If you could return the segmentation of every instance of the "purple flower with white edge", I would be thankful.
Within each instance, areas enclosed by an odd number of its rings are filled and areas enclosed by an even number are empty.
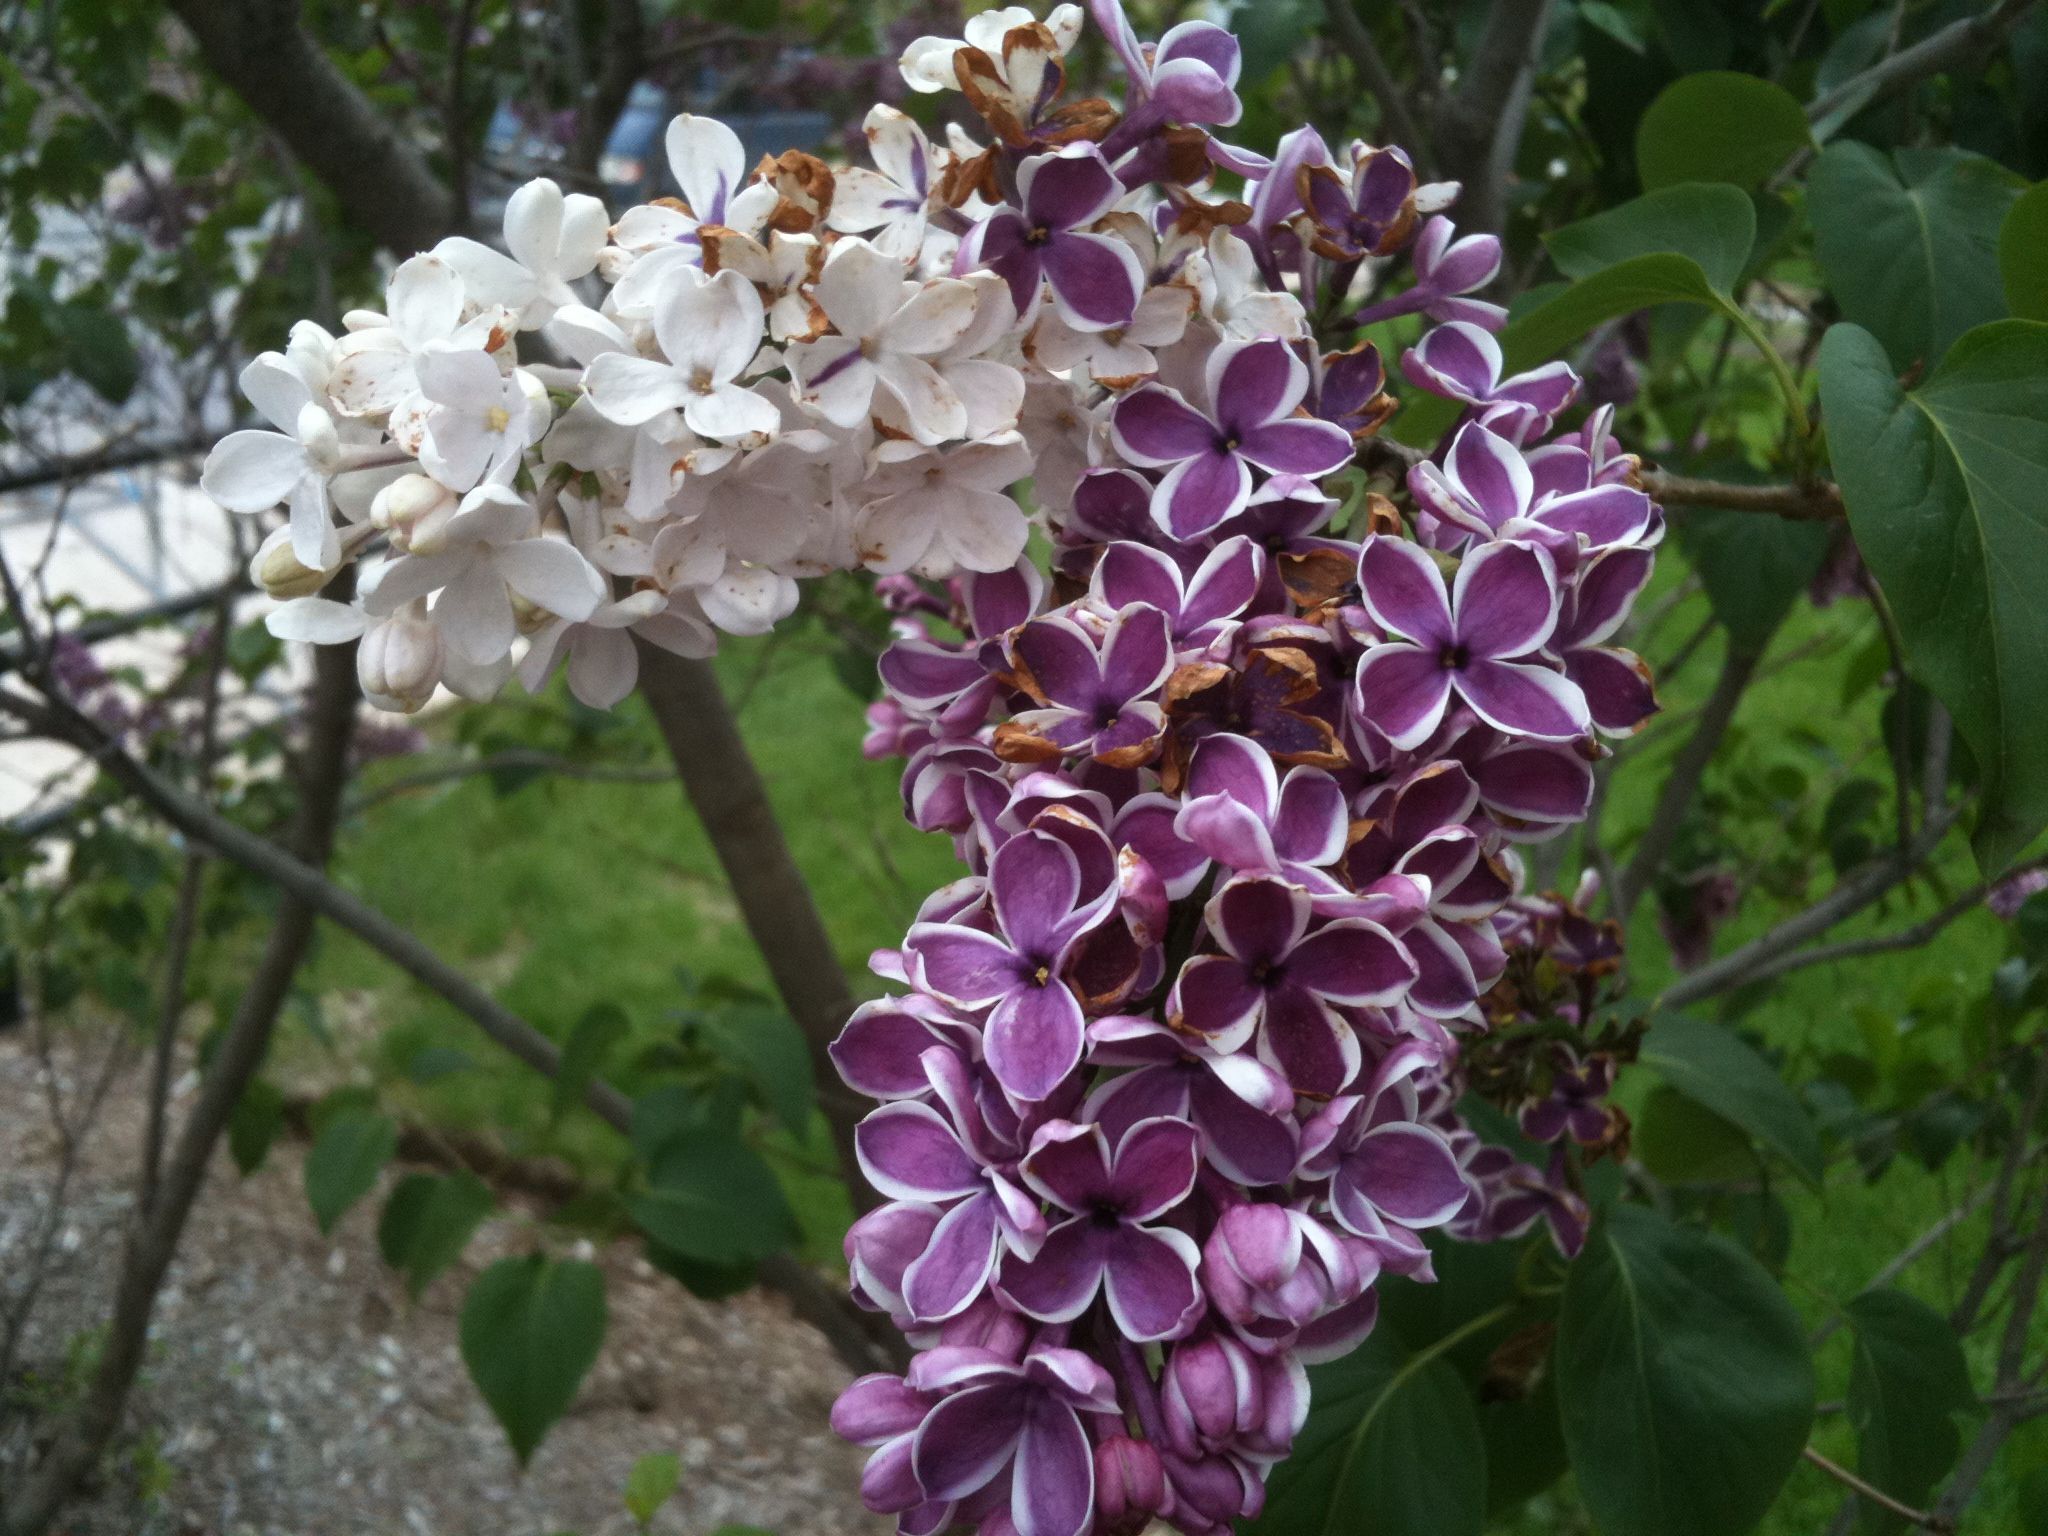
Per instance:
[[[1214,860],[1235,873],[1271,873],[1324,894],[1333,883],[1317,871],[1335,861],[1344,849],[1348,817],[1344,792],[1328,773],[1309,766],[1294,767],[1281,779],[1269,753],[1244,737],[1226,733],[1205,738],[1196,746],[1180,799],[1154,791],[1134,797],[1119,814],[1115,828],[1116,840],[1134,849],[1151,864],[1176,900],[1191,893]]]
[[[1456,186],[1437,184],[1419,190],[1411,160],[1399,147],[1376,148],[1356,141],[1350,148],[1351,170],[1348,179],[1333,165],[1310,165],[1303,170],[1301,184],[1304,206],[1315,226],[1310,246],[1318,254],[1334,262],[1351,263],[1396,252],[1409,240],[1418,211],[1437,211],[1455,196]]]
[[[1151,510],[1156,523],[1176,540],[1202,536],[1244,508],[1252,491],[1254,469],[1314,478],[1331,473],[1350,460],[1354,444],[1348,431],[1331,423],[1295,415],[1308,389],[1308,368],[1284,341],[1268,339],[1224,344],[1212,351],[1204,370],[1213,416],[1196,409],[1178,392],[1163,385],[1146,385],[1124,397],[1113,411],[1110,430],[1120,452],[1131,463],[1169,471],[1153,492]]]
[[[1101,1125],[1054,1122],[1040,1128],[1021,1167],[1022,1179],[1069,1218],[1049,1229],[1035,1256],[1005,1255],[995,1283],[1000,1296],[1028,1315],[1049,1322],[1072,1321],[1101,1293],[1119,1332],[1132,1341],[1145,1342],[1181,1336],[1199,1319],[1205,1304],[1196,1276],[1200,1253],[1193,1239],[1173,1227],[1152,1225],[1185,1199],[1194,1186],[1200,1162],[1198,1132],[1186,1121],[1161,1117],[1140,1121],[1124,1133],[1113,1152]]]
[[[1026,1102],[1043,1101],[1081,1061],[1085,1027],[1080,1005],[1061,972],[1082,937],[1111,914],[1117,897],[1115,884],[1084,893],[1081,863],[1065,840],[1035,827],[1013,837],[994,853],[986,883],[999,933],[991,933],[958,922],[918,923],[911,928],[905,947],[914,960],[914,973],[922,988],[962,1007],[991,1009],[984,1037],[988,1066],[1007,1094]]]
[[[1452,221],[1439,215],[1428,219],[1409,252],[1415,280],[1409,289],[1357,311],[1351,318],[1354,324],[1363,325],[1418,312],[1440,322],[1466,321],[1496,332],[1506,324],[1506,307],[1467,297],[1497,277],[1502,259],[1501,241],[1492,234],[1476,234],[1457,239]]]
[[[939,1104],[905,1100],[887,1103],[869,1114],[855,1130],[856,1154],[868,1183],[893,1200],[920,1203],[942,1211],[915,1257],[906,1264],[896,1287],[904,1314],[918,1323],[938,1323],[959,1314],[980,1297],[989,1280],[1000,1247],[1027,1254],[1036,1252],[1047,1231],[1034,1200],[1012,1179],[1019,1148],[992,1128],[977,1099],[970,1069],[945,1047],[933,1047],[923,1062]]]
[[[1304,1126],[1303,1172],[1310,1177],[1328,1177],[1332,1216],[1348,1231],[1375,1244],[1390,1239],[1399,1247],[1407,1247],[1412,1233],[1447,1223],[1463,1209],[1473,1190],[1448,1143],[1438,1131],[1415,1120],[1413,1089],[1405,1082],[1396,1082],[1375,1093],[1335,1099]]]
[[[962,1501],[988,1487],[1008,1468],[1010,1472],[1009,1519],[1018,1536],[1085,1536],[1093,1521],[1095,1481],[1091,1441],[1080,1414],[1116,1414],[1114,1381],[1102,1366],[1076,1349],[1040,1345],[1016,1364],[990,1351],[961,1347],[935,1348],[913,1361],[906,1381],[912,1389],[947,1393],[914,1433],[911,1462],[914,1478],[929,1501]]]
[[[1203,21],[1183,22],[1169,29],[1154,46],[1140,43],[1119,0],[1090,0],[1089,10],[1123,63],[1128,84],[1123,118],[1109,140],[1110,152],[1136,143],[1163,122],[1227,127],[1237,122],[1243,109],[1235,91],[1242,65],[1238,40],[1225,28]]]
[[[904,1528],[912,1530],[937,1528],[909,1515],[928,1503],[912,1472],[911,1459],[916,1432],[941,1399],[937,1393],[913,1389],[903,1377],[877,1373],[858,1378],[844,1389],[832,1407],[830,1422],[835,1432],[848,1441],[872,1449],[861,1479],[862,1502],[875,1513],[905,1514]],[[941,1524],[951,1511],[943,1507],[931,1512]]]
[[[1161,1404],[1168,1438],[1174,1449],[1188,1459],[1231,1452],[1271,1458],[1286,1456],[1307,1417],[1310,1387],[1301,1361],[1293,1356],[1256,1354],[1238,1339],[1212,1331],[1177,1343],[1169,1353],[1161,1377]]]
[[[1174,657],[1166,613],[1146,603],[1134,602],[1115,613],[1098,638],[1074,619],[1058,613],[1035,619],[1020,628],[1010,644],[1019,682],[1042,706],[1019,714],[998,728],[995,745],[999,754],[1013,761],[1042,761],[1079,753],[1122,768],[1139,766],[1155,755],[1165,718],[1154,696],[1172,670]]]
[[[1261,1355],[1291,1350],[1312,1363],[1341,1355],[1369,1334],[1377,1316],[1377,1298],[1372,1288],[1380,1272],[1380,1259],[1371,1247],[1326,1225],[1303,1210],[1264,1202],[1245,1202],[1224,1211],[1204,1246],[1203,1281],[1215,1308],[1247,1346]]]
[[[1516,407],[1534,418],[1534,430],[1541,431],[1571,404],[1579,390],[1579,379],[1567,362],[1554,361],[1505,379],[1501,376],[1505,360],[1499,343],[1489,331],[1468,321],[1456,321],[1436,326],[1401,356],[1402,373],[1417,387],[1447,398],[1480,407],[1503,403]]]
[[[1284,1078],[1249,1052],[1219,1053],[1199,1040],[1146,1016],[1112,1015],[1089,1025],[1089,1060],[1100,1066],[1135,1068],[1106,1079],[1087,1099],[1082,1113],[1114,1140],[1141,1120],[1164,1116],[1190,1121],[1201,1134],[1204,1158],[1227,1178],[1252,1186],[1283,1184],[1292,1174],[1298,1151],[1298,1129],[1292,1113],[1296,1097]]]
[[[1358,1038],[1340,1009],[1385,1004],[1397,999],[1415,978],[1415,965],[1383,926],[1361,918],[1339,918],[1310,933],[1312,906],[1309,891],[1280,879],[1254,875],[1230,880],[1210,901],[1205,912],[1207,929],[1222,951],[1190,957],[1175,981],[1165,1007],[1170,1025],[1205,1037],[1220,1053],[1236,1050],[1255,1038],[1259,1059],[1281,1072],[1298,1092],[1327,1098],[1341,1092],[1357,1073],[1361,1054]]]
[[[1531,658],[1552,636],[1559,606],[1555,568],[1548,552],[1534,544],[1507,541],[1480,546],[1461,561],[1449,592],[1437,564],[1418,545],[1376,534],[1366,540],[1360,558],[1360,582],[1366,610],[1394,638],[1369,650],[1359,665],[1352,696],[1355,709],[1397,747],[1412,751],[1435,733],[1455,695],[1497,730],[1548,740],[1566,740],[1585,734],[1590,725],[1584,696],[1568,678]]]
[[[1631,734],[1659,710],[1647,664],[1631,650],[1602,644],[1620,627],[1650,576],[1654,558],[1647,548],[1620,546],[1606,550],[1582,567],[1575,582],[1564,593],[1557,630],[1550,643],[1570,678],[1584,694],[1592,723],[1605,735],[1623,736]]]
[[[1087,228],[1110,211],[1126,192],[1095,144],[1076,142],[1053,153],[1028,157],[1017,169],[1019,208],[1001,207],[987,217],[963,242],[955,268],[963,272],[981,265],[1006,279],[1019,316],[1029,315],[1045,282],[1062,319],[1076,330],[1098,330],[1129,324],[1145,286],[1142,266],[1130,245],[1114,236],[1092,233]]]
[[[1537,539],[1568,569],[1582,548],[1599,548],[1649,539],[1658,525],[1656,509],[1645,494],[1623,483],[1581,483],[1561,492],[1540,486],[1520,447],[1490,428],[1497,424],[1492,417],[1461,427],[1442,463],[1424,462],[1410,470],[1409,487],[1422,507],[1445,522],[1482,538],[1500,537]],[[1571,484],[1565,472],[1577,466],[1554,460],[1548,467],[1545,478],[1553,484]]]
[[[1263,552],[1247,537],[1222,540],[1190,575],[1165,553],[1139,544],[1118,542],[1104,550],[1091,579],[1090,597],[1112,613],[1136,603],[1148,604],[1166,614],[1176,649],[1202,648],[1232,632],[1235,620],[1258,593],[1264,566]]]

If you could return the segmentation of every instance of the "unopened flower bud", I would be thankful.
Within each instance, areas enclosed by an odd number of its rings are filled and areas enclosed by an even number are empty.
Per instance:
[[[1097,1531],[1103,1536],[1138,1536],[1162,1510],[1166,1501],[1165,1473],[1159,1454],[1150,1444],[1117,1434],[1103,1440],[1095,1449],[1097,1500]]]
[[[427,475],[411,473],[402,475],[378,492],[371,504],[371,523],[388,531],[393,549],[406,553],[431,554],[441,547],[447,526],[457,511],[459,500],[454,493]]]
[[[309,596],[318,592],[332,576],[331,572],[307,566],[296,557],[286,530],[279,529],[267,539],[250,562],[250,578],[271,597],[280,600]]]
[[[377,707],[410,714],[428,703],[441,679],[443,660],[442,638],[438,629],[426,616],[422,605],[415,603],[373,626],[362,638],[358,652],[358,677],[365,696]]]

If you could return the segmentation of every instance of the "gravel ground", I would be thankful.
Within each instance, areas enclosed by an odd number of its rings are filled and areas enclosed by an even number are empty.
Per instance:
[[[377,1194],[362,1203],[323,1239],[300,1192],[301,1148],[281,1142],[262,1171],[243,1181],[223,1154],[208,1180],[158,1308],[151,1359],[122,1440],[90,1496],[70,1514],[64,1536],[486,1536],[620,1536],[633,1528],[619,1497],[632,1463],[647,1452],[676,1451],[683,1462],[681,1490],[652,1527],[671,1536],[702,1536],[733,1522],[788,1536],[854,1536],[887,1528],[861,1511],[856,1496],[860,1454],[829,1434],[827,1410],[847,1375],[816,1335],[767,1295],[704,1304],[650,1269],[626,1245],[595,1255],[607,1272],[611,1321],[603,1353],[573,1407],[522,1475],[459,1360],[456,1318],[468,1280],[491,1259],[522,1250],[527,1236],[517,1215],[492,1219],[458,1265],[413,1305],[376,1255]],[[72,1189],[54,1263],[24,1339],[23,1364],[46,1382],[85,1346],[103,1313],[127,1210],[139,1116],[136,1073],[116,1083]],[[34,1060],[14,1035],[0,1037],[0,1315],[16,1290],[57,1161],[57,1147]],[[0,1458],[21,1452],[19,1438],[0,1434]]]

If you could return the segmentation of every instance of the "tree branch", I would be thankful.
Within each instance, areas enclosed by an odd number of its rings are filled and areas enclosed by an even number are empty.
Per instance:
[[[1383,129],[1425,168],[1434,165],[1436,146],[1410,107],[1405,91],[1398,85],[1351,0],[1325,0],[1325,12],[1333,35],[1341,51],[1352,64],[1361,85],[1371,92],[1381,111]]]
[[[457,203],[435,175],[420,147],[390,122],[334,64],[302,26],[300,0],[169,0],[169,5],[195,39],[208,65],[284,142],[311,173],[333,192],[351,221],[382,245],[404,254],[428,248],[457,227]]]
[[[1846,515],[1839,487],[1828,481],[1783,485],[1750,485],[1691,478],[1648,467],[1637,476],[1641,489],[1662,506],[1706,507],[1771,514],[1793,520],[1835,521]]]
[[[167,441],[134,443],[0,471],[0,495],[78,482],[105,473],[203,454],[210,446],[210,440],[195,436]]]
[[[1999,45],[2033,6],[2037,0],[2002,0],[1983,13],[1954,22],[1853,76],[1811,102],[1806,109],[1807,120],[1818,123],[1845,108],[1856,111],[1887,94],[1942,72],[1967,66]]]
[[[252,590],[245,572],[238,571],[235,576],[219,584],[123,612],[91,619],[68,630],[53,630],[50,639],[64,639],[87,645],[127,635],[147,626],[180,619]],[[0,678],[20,668],[27,654],[21,645],[0,646]]]
[[[579,108],[575,136],[568,152],[568,167],[586,176],[594,173],[604,147],[634,85],[647,65],[641,0],[608,0],[601,68]]]
[[[1953,1521],[1940,1515],[1918,1510],[1895,1499],[1857,1475],[1833,1461],[1809,1444],[1802,1453],[1807,1461],[1851,1491],[1855,1495],[1866,1499],[1913,1525],[1935,1532],[1948,1532],[1954,1529]]]
[[[1950,924],[1980,906],[1989,887],[1981,883],[1974,885],[1928,918],[1894,932],[1797,951],[1758,968],[1745,979],[1745,984],[1771,979],[1814,966],[1920,947],[1933,939]]]
[[[107,774],[162,819],[221,856],[278,885],[292,902],[346,930],[466,1015],[488,1038],[516,1059],[552,1080],[560,1071],[561,1051],[553,1042],[411,933],[282,847],[228,820],[117,747],[90,721],[60,705],[39,703],[0,691],[0,711],[22,720],[35,730],[87,752]],[[883,1337],[868,1330],[868,1320],[796,1259],[782,1256],[761,1264],[761,1281],[784,1294],[800,1317],[816,1325],[839,1347],[857,1332],[863,1343],[847,1362],[855,1370],[891,1363]],[[631,1134],[632,1104],[614,1085],[594,1077],[585,1088],[584,1106],[620,1134]],[[351,670],[348,691],[351,703],[356,695]],[[316,654],[324,659],[334,649],[322,646]]]
[[[1679,979],[1657,1000],[1662,1007],[1676,1007],[1715,996],[1748,983],[1770,964],[1874,902],[1908,878],[1940,843],[1955,819],[1953,811],[1944,810],[1932,816],[1909,846],[1888,851],[1843,880],[1825,897],[1749,943]]]
[[[640,641],[640,685],[692,805],[703,824],[783,1005],[807,1040],[819,1099],[857,1206],[873,1199],[854,1177],[853,1131],[868,1106],[843,1084],[827,1052],[854,1006],[851,990],[809,888],[791,852],[711,663],[686,659]]]
[[[222,1035],[148,1209],[138,1209],[123,1255],[112,1312],[97,1367],[82,1398],[60,1421],[46,1456],[25,1476],[18,1496],[0,1519],[4,1536],[38,1536],[100,1457],[119,1424],[144,1358],[156,1298],[215,1150],[248,1083],[258,1070],[313,933],[316,911],[310,903],[288,892],[230,1023]],[[311,873],[309,861],[324,863],[331,849],[342,794],[357,699],[354,644],[319,649],[306,748],[298,760],[299,802],[289,840],[298,857],[277,848],[277,856]],[[112,773],[118,760],[127,762],[155,788],[208,819],[207,808],[117,751],[95,753]],[[80,724],[92,733],[92,723],[62,705],[40,706],[26,706],[62,729],[58,739],[75,740]],[[19,696],[4,693],[0,705],[22,718]]]
[[[1723,739],[1760,660],[1760,653],[1736,649],[1732,642],[1722,670],[1687,740],[1676,754],[1650,818],[1626,867],[1622,870],[1613,893],[1613,914],[1625,923],[1646,890],[1654,883],[1696,794],[1705,771]]]
[[[1506,189],[1526,124],[1529,101],[1552,6],[1551,0],[1496,0],[1487,10],[1487,24],[1455,91],[1442,102],[1436,115],[1436,146],[1443,172],[1464,184],[1459,207],[1461,228],[1498,233],[1504,228]]]

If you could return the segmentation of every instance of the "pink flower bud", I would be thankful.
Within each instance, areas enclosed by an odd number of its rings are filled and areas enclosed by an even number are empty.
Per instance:
[[[1167,1496],[1164,1468],[1158,1452],[1148,1443],[1115,1434],[1103,1440],[1095,1449],[1095,1471],[1097,1487],[1097,1529],[1101,1536],[1136,1536],[1163,1510]]]

